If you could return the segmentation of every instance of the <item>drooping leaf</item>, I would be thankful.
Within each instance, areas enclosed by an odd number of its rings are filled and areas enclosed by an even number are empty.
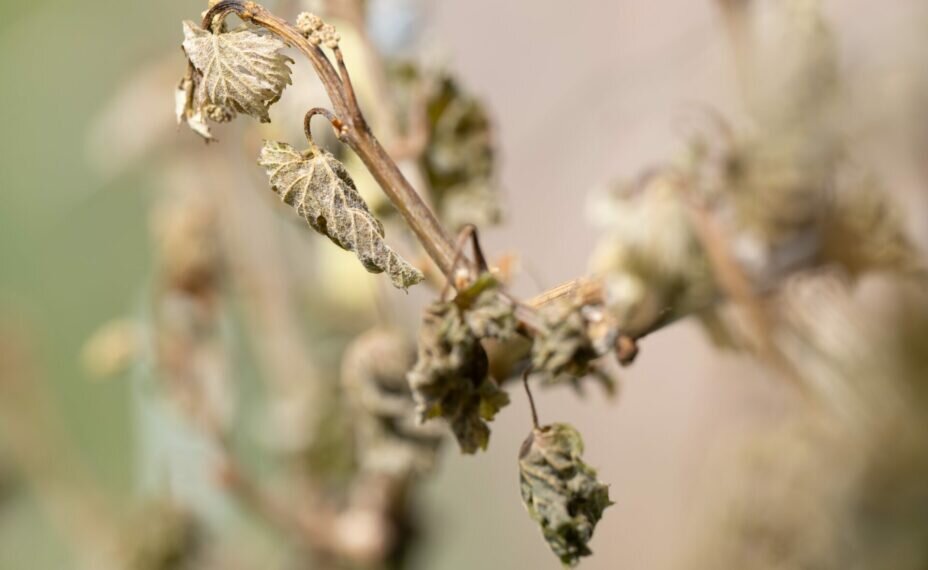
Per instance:
[[[421,421],[440,417],[448,421],[463,453],[473,453],[487,446],[490,432],[487,422],[492,420],[500,409],[509,403],[508,395],[498,387],[488,374],[488,357],[480,342],[481,338],[507,338],[516,332],[512,306],[507,306],[496,293],[496,281],[486,274],[451,301],[435,303],[426,309],[420,333],[418,360],[408,377]]]
[[[281,53],[287,46],[283,41],[273,36],[243,29],[227,32],[206,30],[189,21],[185,21],[183,49],[196,71],[193,77],[185,78],[178,89],[177,97],[179,118],[185,119],[197,132],[209,138],[208,131],[203,124],[204,117],[217,122],[228,121],[238,113],[250,115],[265,123],[270,121],[267,109],[279,99],[284,88],[291,83],[290,59]],[[182,94],[184,105],[180,106]]]
[[[572,427],[565,424],[554,424],[533,430],[522,446],[519,457],[520,483],[523,502],[531,517],[540,525],[544,537],[551,549],[564,564],[575,565],[580,557],[592,554],[588,544],[605,508],[613,504],[609,499],[607,486],[596,479],[596,471],[582,461],[583,445],[581,435]]]
[[[260,155],[259,164],[266,168],[272,188],[284,202],[293,207],[318,232],[328,237],[341,248],[354,252],[367,270],[373,273],[387,272],[395,286],[404,289],[421,281],[424,275],[404,260],[384,242],[383,225],[372,215],[344,166],[331,154],[317,147],[301,152],[284,143],[266,141]]]
[[[212,140],[213,138],[211,131],[206,121],[203,110],[196,103],[196,83],[192,74],[188,69],[188,74],[184,76],[175,90],[175,108],[177,124],[187,124],[188,127],[206,140]]]

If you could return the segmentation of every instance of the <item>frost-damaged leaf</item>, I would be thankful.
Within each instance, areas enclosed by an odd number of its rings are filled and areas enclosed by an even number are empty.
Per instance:
[[[618,333],[617,321],[602,306],[593,304],[586,305],[573,299],[550,305],[541,315],[545,326],[536,336],[532,348],[532,367],[534,371],[547,373],[549,382],[557,382],[567,376],[579,390],[579,379],[592,374],[593,378],[600,381],[607,392],[612,393],[615,389],[613,379],[593,366],[593,361],[613,350]]]
[[[545,539],[552,550],[564,564],[575,565],[580,557],[592,554],[587,545],[605,508],[613,504],[609,499],[607,486],[596,479],[596,472],[582,461],[583,445],[580,434],[571,426],[564,424],[554,424],[533,430],[522,446],[519,457],[520,483],[523,502],[530,515],[541,527]]]
[[[188,86],[183,80],[178,91],[178,103],[182,90],[186,98],[184,116],[198,117],[201,122],[203,115],[217,122],[228,121],[238,113],[250,115],[264,122],[269,122],[268,108],[279,99],[285,87],[291,83],[289,63],[293,61],[281,53],[287,46],[283,41],[273,36],[244,29],[214,33],[204,29],[189,21],[185,21],[183,48],[196,71]],[[194,129],[203,134],[197,127],[200,123],[192,123]]]
[[[293,207],[317,231],[327,236],[341,248],[354,252],[367,270],[373,273],[387,272],[395,286],[404,289],[422,281],[423,274],[404,260],[384,242],[384,227],[370,212],[344,166],[328,152],[316,147],[301,153],[286,143],[266,141],[260,155],[259,164],[266,168],[272,188],[284,202]]]
[[[487,422],[492,420],[500,409],[509,403],[508,395],[498,387],[488,374],[488,357],[480,342],[481,338],[507,339],[515,333],[515,320],[512,307],[496,294],[497,281],[485,274],[468,288],[460,292],[453,301],[435,303],[426,309],[420,333],[418,361],[407,377],[416,402],[420,421],[441,417],[448,421],[463,453],[474,453],[479,449],[486,449],[490,433]]]

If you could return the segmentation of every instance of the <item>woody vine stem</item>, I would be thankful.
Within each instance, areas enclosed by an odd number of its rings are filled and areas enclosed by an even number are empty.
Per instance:
[[[239,0],[224,0],[207,11],[203,18],[202,27],[208,30],[222,22],[227,15],[234,13],[243,20],[264,28],[298,50],[309,60],[326,91],[335,112],[320,107],[307,112],[304,125],[307,136],[312,141],[308,125],[312,117],[322,114],[332,125],[340,141],[347,145],[361,160],[403,218],[436,266],[446,275],[450,275],[458,263],[455,259],[455,243],[433,212],[405,177],[371,130],[360,107],[340,48],[336,45],[331,48],[335,58],[334,64],[320,47],[312,43],[295,27],[255,2]],[[516,316],[525,331],[530,333],[541,327],[535,309],[576,293],[587,284],[586,280],[580,279],[568,282],[543,293],[524,303],[516,303]],[[472,269],[476,268],[474,262],[465,258],[462,262]]]

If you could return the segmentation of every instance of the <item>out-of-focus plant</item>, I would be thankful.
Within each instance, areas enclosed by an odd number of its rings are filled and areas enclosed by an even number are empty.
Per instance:
[[[248,0],[210,1],[200,21],[182,23],[186,67],[175,87],[176,116],[209,146],[152,128],[126,134],[120,118],[144,108],[177,62],[160,63],[137,78],[99,123],[93,148],[107,174],[116,175],[144,153],[158,154],[159,187],[150,228],[156,261],[146,302],[138,314],[108,323],[88,341],[82,358],[97,378],[133,372],[148,407],[166,400],[180,413],[156,421],[181,423],[209,444],[209,456],[183,459],[290,549],[270,567],[404,568],[420,534],[418,492],[449,432],[462,453],[476,453],[491,444],[491,422],[507,406],[513,377],[545,385],[594,379],[613,389],[609,358],[630,366],[643,338],[682,318],[698,319],[716,343],[749,353],[784,377],[800,403],[789,425],[749,443],[732,476],[705,514],[702,536],[681,566],[689,568],[924,568],[928,560],[927,429],[925,268],[885,184],[863,157],[834,37],[815,0],[718,0],[735,58],[746,118],[737,122],[706,110],[677,157],[630,182],[607,183],[594,197],[594,218],[603,231],[586,275],[525,300],[509,293],[505,272],[491,266],[479,245],[477,228],[501,221],[491,116],[449,71],[381,54],[369,32],[368,5],[363,0],[281,3],[276,12]],[[570,566],[589,554],[595,528],[610,503],[607,486],[584,461],[581,435],[566,423],[539,425],[533,401],[533,428],[514,465],[528,512],[559,561]],[[249,567],[232,556],[238,532],[217,521],[207,500],[161,492],[145,500],[120,531],[109,512],[92,531],[116,567],[141,569]],[[391,296],[416,286],[435,288],[435,300],[425,308],[416,344]],[[54,479],[36,478],[77,506],[67,516],[85,516],[92,502]],[[292,87],[295,51],[311,65],[317,83]],[[11,463],[24,470],[44,468],[26,445],[12,446]],[[888,301],[874,309],[859,285],[876,274]],[[0,363],[0,389],[35,401]],[[22,410],[0,414],[12,433],[28,433]],[[303,234],[305,224],[353,256]],[[3,494],[6,455],[0,454],[0,510]],[[386,274],[394,288],[364,273]],[[242,428],[258,419],[259,436]],[[290,139],[305,134],[307,151]],[[249,385],[251,367],[262,383]],[[259,122],[233,121],[242,114]]]

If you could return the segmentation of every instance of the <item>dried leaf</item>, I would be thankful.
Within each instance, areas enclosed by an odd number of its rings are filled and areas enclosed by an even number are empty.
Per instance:
[[[384,242],[384,227],[370,212],[344,166],[329,153],[317,147],[301,152],[284,143],[266,141],[258,163],[267,169],[272,188],[285,203],[294,207],[316,231],[328,237],[341,248],[354,252],[367,270],[373,273],[387,272],[395,286],[404,289],[421,281],[424,275],[404,260]]]
[[[207,140],[213,140],[212,132],[207,123],[202,109],[195,104],[195,95],[196,85],[195,80],[189,71],[178,85],[175,91],[175,110],[178,125],[185,124],[195,132]]]
[[[215,33],[204,29],[189,21],[185,21],[183,49],[197,73],[188,75],[180,84],[177,94],[178,118],[187,122],[200,134],[210,139],[203,117],[219,122],[228,121],[240,112],[257,118],[262,122],[269,122],[268,108],[279,99],[284,88],[291,83],[289,63],[293,61],[281,53],[287,46],[283,41],[273,36],[244,29]]]
[[[613,504],[609,499],[607,486],[596,479],[596,472],[582,461],[583,445],[580,434],[571,426],[564,424],[554,424],[533,430],[522,446],[519,457],[520,483],[523,502],[530,515],[541,527],[545,539],[552,550],[564,564],[575,565],[581,557],[593,554],[587,545],[605,508]]]
[[[419,160],[433,203],[443,222],[454,229],[469,223],[482,227],[499,223],[502,216],[496,173],[496,163],[492,124],[488,112],[480,101],[465,91],[456,79],[444,71],[424,70],[409,64],[395,65],[391,70],[391,76],[401,108],[423,110],[423,117],[406,117],[409,131],[420,129],[426,138],[426,145]]]
[[[603,307],[596,305],[586,305],[580,302],[569,300],[549,306],[541,315],[546,327],[536,335],[532,348],[532,370],[549,374],[549,382],[555,382],[566,375],[579,390],[578,379],[591,374],[597,380],[601,381],[609,394],[614,391],[614,381],[608,376],[594,368],[593,361],[614,349],[618,331],[615,321]]]
[[[352,406],[355,437],[363,470],[400,476],[424,473],[432,469],[444,432],[436,426],[419,424],[415,418],[415,404],[406,377],[415,360],[415,351],[401,331],[386,329],[373,329],[356,338],[345,352],[342,364],[342,379],[347,397]]]
[[[468,288],[458,293],[453,302],[462,310],[465,322],[474,336],[482,339],[489,338],[500,340],[506,340],[516,335],[517,322],[512,305],[509,301],[498,294],[499,282],[490,273],[484,273]]]
[[[480,342],[481,337],[505,339],[516,331],[512,306],[507,308],[496,293],[497,283],[488,275],[484,275],[450,302],[438,302],[427,308],[420,332],[418,361],[408,377],[421,421],[439,417],[448,420],[463,453],[473,453],[487,446],[490,432],[487,422],[493,419],[498,411],[510,402],[508,397],[488,375],[488,356]]]

